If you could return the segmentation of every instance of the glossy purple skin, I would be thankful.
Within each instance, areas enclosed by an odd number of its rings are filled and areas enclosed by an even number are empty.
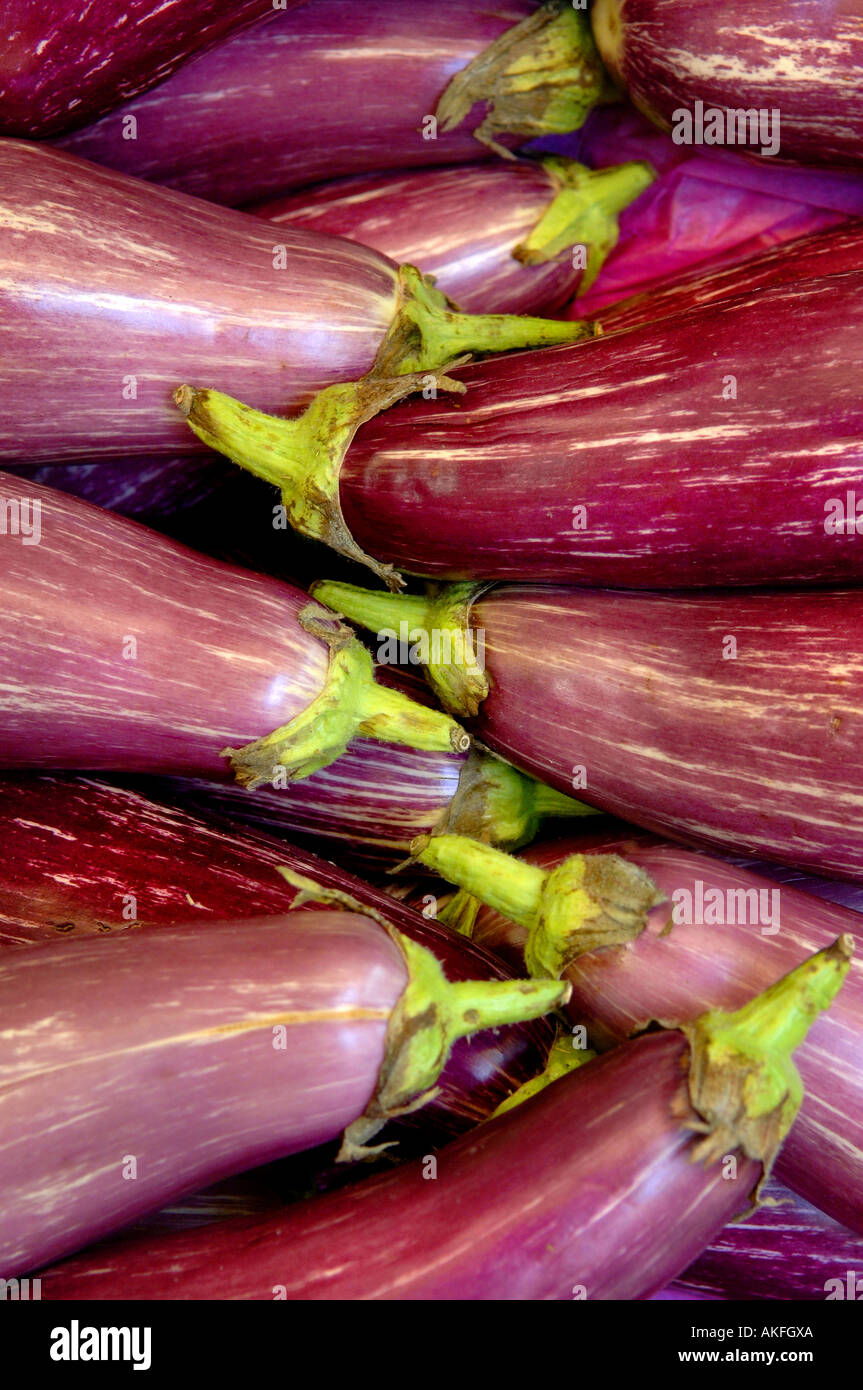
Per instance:
[[[795,1300],[818,1301],[838,1294],[837,1279],[848,1297],[848,1271],[863,1277],[863,1239],[772,1180],[765,1186],[764,1197],[781,1205],[763,1205],[742,1223],[730,1223],[672,1286],[678,1298],[722,1297],[737,1300]]]
[[[466,396],[413,401],[381,415],[358,432],[342,469],[339,494],[349,530],[366,553],[410,573],[436,577],[552,581],[639,588],[844,582],[863,579],[863,548],[859,536],[827,534],[828,502],[853,490],[863,503],[860,480],[863,463],[863,272],[772,287],[643,326],[628,333],[535,353],[512,354],[463,369]]]
[[[741,264],[712,270],[694,272],[675,283],[653,289],[608,306],[597,315],[605,333],[610,334],[739,295],[755,295],[771,286],[827,277],[857,271],[863,263],[863,221],[856,221],[782,243]]]
[[[785,885],[773,890],[765,879],[717,859],[623,830],[575,837],[529,849],[523,857],[549,867],[574,852],[614,852],[643,867],[665,898],[651,913],[645,931],[628,946],[586,953],[569,967],[565,976],[573,984],[569,1015],[588,1024],[592,1041],[606,1048],[646,1027],[652,1020],[689,1021],[710,1008],[736,1008],[842,933],[851,933],[859,945],[841,992],[830,1009],[817,1020],[794,1056],[806,1093],[800,1113],[777,1161],[776,1173],[789,1186],[848,1227],[863,1232],[863,917]],[[706,895],[712,887],[725,894],[725,918],[731,918],[731,891],[761,890],[758,915],[750,909],[746,925],[676,922],[675,893],[688,892],[694,904],[699,880]],[[487,908],[481,908],[475,934],[477,942],[517,963],[524,932]],[[778,913],[779,931],[772,931]]]
[[[18,1275],[103,1236],[182,1193],[235,1172],[335,1138],[369,1103],[383,1062],[387,1022],[409,978],[402,953],[379,925],[357,914],[334,911],[215,924],[68,942],[5,952],[0,956],[0,994],[5,1029],[0,1051],[2,1138],[0,1142],[0,1278]],[[134,1180],[129,1180],[129,1158],[138,1160]],[[280,1027],[287,1030],[281,1047],[273,1041]]]
[[[834,590],[692,595],[635,594],[514,585],[480,598],[472,607],[472,623],[484,632],[486,668],[493,684],[475,723],[475,733],[494,751],[540,779],[645,828],[754,857],[769,858],[830,876],[860,880],[863,871],[859,799],[863,768],[863,660],[855,636],[863,626],[863,592]]]
[[[569,252],[538,266],[521,265],[511,253],[530,233],[556,195],[555,183],[539,163],[498,163],[369,175],[331,182],[252,209],[259,215],[276,223],[342,236],[374,248],[399,264],[410,263],[435,276],[439,287],[465,311],[481,313],[541,313],[561,307],[575,292],[582,272],[574,266]]]
[[[767,110],[779,109],[781,116],[779,157],[814,164],[863,165],[863,4],[858,0],[788,0],[780,6],[754,9],[748,0],[730,0],[720,7],[698,0],[614,0],[596,10],[609,10],[615,12],[623,39],[613,65],[629,96],[644,113],[669,130],[675,111],[701,100],[706,107]]]
[[[0,617],[0,766],[137,771],[230,777],[230,766],[220,753],[226,746],[239,747],[280,727],[305,709],[323,688],[330,660],[324,643],[306,633],[297,620],[308,596],[291,586],[203,557],[135,523],[49,489],[0,474],[0,493],[6,502],[28,498],[41,501],[40,544],[26,544],[23,535],[1,535],[3,566]]]
[[[173,401],[173,392],[184,383],[216,388],[269,412],[290,414],[326,384],[356,378],[369,370],[396,308],[396,269],[388,260],[358,244],[283,228],[276,235],[261,221],[131,179],[42,145],[0,140],[0,353],[5,364],[0,389],[0,458],[38,461],[199,452],[203,449]]]
[[[67,0],[44,7],[29,0],[5,0],[0,31],[3,65],[0,75],[0,133],[41,138],[90,120],[124,100],[162,81],[192,54],[272,12],[272,0],[235,0],[227,7],[222,0],[112,0]],[[299,1],[287,0],[282,9]]]
[[[200,925],[285,912],[296,893],[275,870],[283,864],[326,888],[344,891],[437,955],[449,979],[505,979],[509,974],[495,957],[423,917],[346,870],[292,844],[254,831],[215,827],[176,809],[91,779],[6,775],[0,779],[0,824],[4,854],[0,863],[0,957],[2,948],[129,931],[128,911],[135,913],[133,934],[187,923],[192,915]],[[548,1020],[540,1020],[483,1031],[456,1042],[438,1084],[440,1094],[419,1112],[392,1125],[387,1136],[407,1145],[407,1130],[442,1141],[487,1117],[505,1097],[544,1066],[552,1033]],[[319,912],[322,902],[308,908]]]
[[[308,1201],[261,1221],[228,1223],[158,1239],[119,1241],[43,1275],[42,1296],[49,1299],[188,1298],[272,1299],[275,1286],[284,1285],[288,1299],[503,1300],[569,1300],[580,1284],[589,1299],[633,1299],[657,1291],[692,1259],[745,1204],[761,1165],[741,1158],[737,1181],[723,1181],[720,1166],[691,1163],[692,1136],[670,1112],[682,1097],[688,1047],[680,1033],[652,1035],[586,1066],[438,1154],[438,1181],[424,1181],[421,1162],[347,1190]]]
[[[458,754],[423,752],[357,739],[335,763],[286,789],[263,787],[250,792],[234,784],[191,780],[154,784],[152,793],[202,814],[219,816],[275,834],[312,840],[350,866],[380,872],[407,858],[413,838],[433,833],[454,797],[465,758]]]
[[[443,0],[424,8],[420,23],[415,5],[402,0],[376,0],[374,5],[358,5],[352,0],[314,0],[297,13],[277,16],[188,65],[153,91],[121,107],[90,128],[64,138],[62,146],[96,162],[224,204],[236,205],[258,201],[320,180],[376,170],[478,160],[490,154],[471,134],[484,115],[481,106],[452,132],[438,131],[436,139],[423,139],[423,119],[432,115],[449,80],[503,33],[536,9],[531,0],[491,0],[479,7],[471,0]],[[137,139],[123,138],[124,119],[136,117]]]

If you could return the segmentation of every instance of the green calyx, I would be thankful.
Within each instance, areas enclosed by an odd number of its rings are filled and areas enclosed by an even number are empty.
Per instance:
[[[457,789],[434,834],[452,834],[468,837],[509,851],[533,841],[545,819],[580,817],[599,814],[596,810],[547,786],[474,743],[461,771]]]
[[[663,899],[643,870],[614,854],[573,855],[549,871],[458,835],[439,835],[416,841],[411,850],[413,857],[528,931],[524,952],[527,971],[533,978],[558,978],[578,956],[600,948],[628,943],[644,929],[650,909]]]
[[[407,373],[420,378],[420,384],[412,389],[430,392],[436,386],[433,379],[425,380],[422,375],[459,365],[466,355],[493,353],[579,341],[595,335],[594,325],[575,320],[558,320],[526,315],[502,314],[481,315],[461,312],[434,284],[434,279],[409,265],[399,267],[398,290],[398,308],[380,347],[369,379],[398,377]]]
[[[739,1148],[747,1157],[763,1162],[763,1181],[798,1111],[804,1093],[792,1055],[819,1014],[831,1004],[848,971],[854,947],[852,937],[844,934],[735,1012],[710,1011],[688,1024],[667,1023],[662,1026],[679,1028],[690,1043],[689,1089],[691,1105],[700,1117],[691,1127],[704,1136],[694,1147],[693,1160],[709,1163]]]
[[[354,737],[364,737],[428,751],[467,752],[470,737],[449,716],[416,703],[401,693],[378,684],[374,678],[374,664],[368,651],[348,629],[340,628],[334,634],[317,621],[313,604],[300,616],[306,627],[331,645],[330,664],[324,688],[304,711],[283,727],[241,748],[224,749],[238,782],[251,790],[265,783],[303,779],[336,760]]]
[[[460,124],[477,102],[486,105],[486,116],[474,135],[506,158],[510,153],[497,137],[506,135],[523,141],[551,134],[562,134],[579,128],[595,105],[619,99],[620,93],[612,84],[599,57],[587,12],[573,7],[569,0],[550,0],[525,19],[509,29],[451,79],[438,104],[435,114],[444,132]]]
[[[342,513],[339,496],[339,477],[343,459],[359,426],[413,391],[426,389],[431,382],[435,389],[463,392],[463,384],[440,373],[383,378],[371,375],[354,382],[336,384],[321,391],[302,414],[290,420],[268,415],[215,390],[200,390],[184,385],[173,397],[193,431],[202,441],[248,471],[279,488],[287,522],[299,533],[322,541],[340,553],[372,569],[386,584],[399,588],[402,582],[391,566],[382,565],[364,553],[352,538]]]
[[[470,612],[475,599],[490,586],[466,582],[431,587],[427,596],[383,593],[343,583],[324,581],[313,585],[312,592],[317,600],[358,625],[378,633],[379,642],[392,643],[393,660],[403,659],[423,665],[429,683],[443,707],[458,717],[474,717],[490,688],[484,668],[484,632],[471,624]]]
[[[497,1107],[492,1118],[496,1118],[519,1105],[545,1089],[546,1087],[594,1058],[597,1054],[590,1049],[578,1047],[572,1034],[559,1029],[557,1037],[549,1053],[547,1064],[543,1071],[523,1084]]]
[[[457,1040],[482,1030],[521,1023],[543,1016],[567,1003],[572,989],[569,985],[536,980],[448,981],[438,960],[429,950],[399,931],[381,914],[341,890],[325,887],[283,865],[276,870],[297,892],[291,904],[292,910],[310,903],[330,905],[366,916],[381,925],[403,953],[409,980],[390,1017],[386,1033],[385,1052],[375,1091],[363,1115],[346,1129],[337,1161],[343,1162],[372,1157],[391,1147],[391,1143],[371,1147],[367,1144],[387,1121],[420,1108],[436,1095],[435,1085]]]
[[[584,269],[578,285],[578,293],[584,293],[593,283],[619,236],[618,215],[655,180],[655,172],[647,162],[634,161],[604,169],[592,170],[569,159],[550,157],[542,159],[543,167],[555,182],[558,190],[553,200],[529,235],[513,252],[514,258],[524,264],[532,265],[549,261],[576,245],[584,249]]]

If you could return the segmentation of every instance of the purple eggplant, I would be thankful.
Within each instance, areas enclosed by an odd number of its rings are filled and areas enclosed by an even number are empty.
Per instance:
[[[471,937],[520,968],[523,959],[532,973],[562,974],[573,986],[569,1017],[586,1027],[592,1045],[606,1048],[645,1029],[653,1019],[691,1019],[706,1008],[733,1008],[843,932],[863,942],[863,919],[858,914],[699,853],[629,832],[624,827],[536,847],[523,862],[456,836],[435,837],[422,851],[421,861],[490,905],[478,908]],[[791,1188],[863,1235],[863,964],[856,960],[836,1008],[817,1023],[796,1057],[806,1092],[804,1105],[778,1161],[777,1173]],[[656,906],[645,915],[643,897],[637,902],[631,876],[642,872],[656,889]]]
[[[434,1172],[426,1159],[342,1192],[311,1200],[264,1220],[231,1222],[166,1237],[122,1240],[42,1274],[43,1299],[321,1299],[470,1300],[632,1299],[660,1290],[746,1205],[795,1114],[801,1087],[789,1055],[841,982],[848,945],[843,939],[735,1015],[708,1014],[690,1029],[651,1034],[587,1064],[437,1154]],[[772,1099],[759,1120],[750,1119],[745,1077],[754,1090],[769,1072],[773,1080]],[[708,1094],[717,1082],[729,1098],[725,1115]],[[716,1066],[709,1049],[721,1040],[726,1063]]]
[[[415,912],[345,870],[292,845],[255,832],[219,828],[124,789],[110,787],[90,779],[6,775],[0,782],[0,810],[4,851],[0,882],[0,946],[35,944],[97,935],[145,932],[186,923],[192,914],[200,927],[222,920],[238,921],[293,910],[319,911],[328,905],[333,894],[341,894],[435,953],[450,980],[510,978],[498,961],[468,941],[440,931]],[[552,1033],[546,1022],[539,1022],[508,1026],[456,1041],[434,1098],[417,1115],[402,1117],[390,1131],[403,1149],[415,1124],[423,1137],[446,1139],[489,1115],[513,1091],[543,1068]],[[319,885],[320,897],[299,898],[299,879]],[[282,868],[291,870],[292,882],[284,881]]]
[[[282,503],[296,529],[323,538],[397,587],[397,571],[457,579],[561,581],[638,588],[857,582],[863,577],[863,495],[859,488],[863,431],[863,272],[775,285],[586,343],[478,364],[459,373],[467,389],[460,409],[441,396],[394,408],[358,431],[339,470],[316,469],[314,501],[309,501],[308,473],[290,460],[291,428],[213,392],[200,392],[188,421],[199,437],[282,489]],[[280,449],[287,457],[283,467],[273,461]]]
[[[538,5],[531,0],[494,0],[479,7],[470,0],[440,0],[419,19],[412,0],[377,0],[373,6],[358,6],[350,0],[315,0],[296,14],[278,15],[188,65],[156,89],[116,109],[102,121],[61,140],[64,147],[93,161],[221,203],[237,205],[272,197],[319,180],[375,170],[470,161],[490,152],[473,136],[509,143],[578,126],[596,99],[609,96],[610,85],[598,59],[586,14],[560,4]]]
[[[273,0],[236,0],[228,7],[220,0],[180,0],[167,5],[160,0],[66,0],[62,4],[43,7],[26,0],[6,0],[3,7],[0,40],[4,56],[0,85],[0,134],[43,137],[88,121],[165,79],[191,56],[272,12]],[[300,0],[278,0],[281,10],[292,9]]]
[[[486,745],[532,775],[637,825],[687,840],[852,880],[863,875],[863,843],[859,834],[859,797],[863,768],[863,659],[853,638],[863,625],[863,590],[745,592],[693,595],[633,594],[524,585],[491,589],[457,584],[430,598],[390,595],[327,582],[313,587],[314,596],[359,623],[378,630],[379,656],[399,649],[398,635],[403,622],[408,655],[425,661],[434,687],[448,708],[478,713],[472,727]],[[836,536],[835,545],[855,545],[852,537]]]
[[[848,1230],[773,1180],[764,1188],[765,1202],[745,1222],[730,1223],[671,1287],[679,1298],[720,1297],[736,1300],[859,1300],[863,1292],[863,1237]]]
[[[434,277],[440,289],[470,312],[533,313],[555,310],[592,283],[618,237],[617,215],[649,185],[654,175],[648,165],[635,162],[595,172],[570,160],[550,158],[538,162],[528,161],[369,175],[326,184],[253,209],[272,222],[345,237],[374,248],[397,263],[408,262]]]
[[[389,926],[350,911],[327,911],[85,939],[2,953],[0,976],[4,1032],[0,1048],[2,1132],[0,1167],[3,1219],[0,1235],[0,1272],[13,1276],[100,1237],[183,1192],[245,1168],[324,1142],[344,1131],[343,1156],[353,1158],[391,1115],[429,1099],[453,1041],[481,1029],[538,1017],[567,997],[569,988],[520,980],[448,981],[433,952]]]
[[[411,266],[400,267],[359,244],[293,229],[274,231],[259,220],[134,180],[41,145],[0,140],[0,271],[0,344],[5,362],[0,384],[0,457],[35,462],[181,453],[198,448],[173,400],[185,380],[221,383],[268,409],[286,411],[307,406],[320,388],[343,384],[315,407],[328,413],[321,442],[318,415],[310,412],[295,424],[320,447],[331,447],[332,413],[356,422],[417,387],[431,388],[434,369],[466,352],[571,340],[590,331],[580,324],[524,317],[462,315]],[[96,333],[99,349],[82,370],[82,354]],[[374,370],[375,380],[346,386]]]
[[[745,0],[731,0],[720,8],[697,0],[593,0],[592,29],[605,64],[641,112],[669,131],[677,143],[742,148],[750,153],[814,164],[863,165],[863,6],[859,0],[790,0],[779,10],[768,6],[755,12]]]
[[[229,777],[227,760],[242,785],[286,784],[332,762],[355,735],[437,751],[466,750],[469,740],[453,721],[375,681],[371,656],[354,637],[313,617],[301,590],[203,557],[130,521],[56,492],[0,474],[4,521],[0,656],[0,767],[99,769]]]
[[[707,271],[697,271],[673,284],[652,289],[612,304],[600,311],[599,317],[604,333],[615,333],[694,309],[703,309],[709,305],[741,296],[755,296],[772,286],[793,285],[801,281],[822,279],[858,271],[863,260],[863,221],[858,220],[780,244],[741,264]],[[838,287],[840,291],[848,283],[844,278]]]

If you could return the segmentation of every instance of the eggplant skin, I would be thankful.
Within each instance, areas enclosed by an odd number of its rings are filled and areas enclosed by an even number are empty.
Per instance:
[[[218,389],[265,411],[282,415],[300,411],[323,386],[360,377],[369,371],[397,305],[397,268],[382,256],[356,243],[287,227],[275,231],[258,219],[126,177],[41,144],[0,138],[0,458],[31,463],[137,457],[175,456],[204,451],[175,403],[174,392],[185,383]]]
[[[583,273],[567,252],[539,265],[520,264],[512,251],[527,237],[557,193],[554,181],[538,162],[502,162],[382,173],[335,181],[250,209],[269,221],[345,237],[370,246],[398,264],[409,263],[434,276],[439,288],[468,313],[540,313],[559,308],[571,298]]]
[[[366,1109],[382,1066],[389,1017],[408,980],[402,952],[378,924],[354,913],[321,912],[128,935],[85,939],[5,952],[0,959],[0,1006],[5,1025],[0,1047],[0,1210],[0,1276],[14,1276],[100,1237],[185,1191],[335,1137]]]
[[[863,591],[851,590],[742,592],[734,595],[653,595],[512,585],[476,600],[471,621],[483,634],[491,690],[473,726],[485,744],[529,773],[570,793],[575,788],[595,805],[649,830],[842,878],[859,879],[863,870],[863,846],[859,832],[859,802],[863,768],[863,658],[852,636],[863,628]]]
[[[297,14],[280,14],[197,59],[150,92],[125,104],[97,123],[62,140],[62,147],[98,163],[220,203],[236,206],[282,195],[293,189],[346,174],[476,160],[492,155],[471,134],[484,115],[481,105],[451,132],[426,125],[450,79],[500,36],[535,10],[535,0],[444,0],[423,6],[420,23],[416,4],[406,0],[380,0],[364,5],[352,0],[307,0]],[[123,138],[129,117],[136,118],[138,139]]]
[[[847,583],[863,579],[863,547],[858,533],[829,530],[836,508],[851,492],[861,507],[850,523],[863,529],[863,491],[860,480],[863,427],[863,274],[859,270],[744,292],[584,343],[516,354],[470,366],[460,373],[467,389],[457,408],[442,398],[397,406],[358,430],[341,471],[340,496],[347,526],[364,551],[409,573],[437,578],[550,582],[647,589]]]
[[[437,1155],[437,1176],[432,1180],[424,1160],[351,1189],[301,1203],[284,1214],[257,1221],[230,1222],[161,1239],[121,1240],[42,1274],[42,1297],[49,1299],[98,1299],[503,1300],[634,1299],[655,1292],[682,1270],[746,1204],[761,1167],[739,1155],[737,1179],[723,1180],[722,1165],[691,1163],[692,1133],[682,1126],[693,1115],[684,1101],[689,1047],[680,1032],[649,1035],[579,1069],[507,1114],[455,1142]]]
[[[673,128],[674,112],[702,101],[705,107],[781,112],[779,158],[805,163],[858,166],[863,164],[863,3],[859,0],[791,0],[754,7],[746,0],[726,0],[722,5],[700,0],[597,0],[592,14],[594,32],[603,60],[640,110],[666,129]]]
[[[845,983],[829,1011],[818,1018],[794,1057],[806,1092],[800,1112],[777,1159],[775,1172],[786,1185],[845,1226],[863,1234],[863,915],[782,882],[777,884],[740,866],[625,828],[612,828],[530,847],[521,858],[550,868],[574,852],[617,853],[646,870],[665,899],[651,912],[645,932],[625,947],[589,952],[578,958],[565,973],[574,990],[567,1010],[574,1021],[586,1025],[595,1046],[613,1047],[657,1019],[686,1021],[711,1008],[735,1008],[845,932],[860,943]],[[517,969],[523,966],[521,947],[525,932],[483,905],[478,914],[473,938]],[[721,895],[723,921],[711,924],[709,907],[700,913],[695,905],[713,890]],[[683,920],[688,903],[708,924]]]
[[[0,776],[0,821],[3,827],[3,854],[0,858],[0,964],[8,953],[2,948],[122,934],[148,935],[195,920],[203,931],[221,920],[237,921],[285,912],[297,895],[276,870],[282,864],[327,889],[342,891],[435,954],[450,981],[511,978],[500,960],[332,863],[285,841],[253,831],[211,824],[122,788],[107,786],[90,778],[8,775]],[[509,1094],[544,1067],[553,1032],[547,1018],[482,1031],[456,1041],[438,1083],[438,1095],[419,1111],[392,1124],[387,1135],[412,1153],[418,1143],[443,1142],[490,1115]],[[323,900],[298,911],[321,912]]]
[[[5,0],[0,18],[0,47],[5,55],[0,81],[0,134],[42,138],[86,122],[166,78],[191,55],[225,38],[237,29],[272,14],[272,0],[233,0],[228,7],[220,0],[94,0],[65,0],[57,5],[41,6],[30,0]],[[280,0],[280,8],[291,8],[301,0]]]

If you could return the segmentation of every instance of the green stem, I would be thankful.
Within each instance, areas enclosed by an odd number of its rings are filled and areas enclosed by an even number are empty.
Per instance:
[[[514,1108],[546,1088],[546,1087],[594,1058],[597,1054],[589,1048],[576,1048],[573,1036],[559,1028],[558,1035],[550,1051],[545,1069],[541,1073],[524,1083],[498,1106],[492,1119]]]
[[[371,377],[395,378],[407,373],[417,376],[459,364],[465,354],[491,353],[580,341],[595,335],[594,325],[577,320],[557,320],[525,315],[501,314],[472,314],[461,312],[434,284],[433,278],[408,265],[399,267],[399,303],[392,322],[380,346]],[[421,379],[418,390],[434,384]]]
[[[435,830],[435,834],[456,834],[511,850],[531,842],[536,836],[545,818],[571,818],[599,814],[595,809],[555,791],[479,746],[474,744],[460,772],[457,790]]]
[[[644,929],[650,909],[663,899],[644,871],[613,854],[572,855],[548,871],[461,836],[444,834],[416,841],[412,847],[413,857],[528,931],[524,959],[530,976],[537,978],[558,978],[577,957],[589,951],[630,942]]]
[[[470,612],[475,599],[488,588],[487,584],[458,583],[441,586],[425,598],[412,595],[386,594],[343,583],[324,581],[313,585],[312,592],[317,600],[359,625],[400,643],[403,638],[412,651],[406,652],[406,661],[419,661],[424,667],[428,681],[444,708],[461,717],[474,717],[488,692],[488,682],[484,670],[484,632],[471,624]]]
[[[365,737],[431,751],[467,751],[470,737],[447,715],[416,703],[401,693],[378,684],[374,678],[374,665],[370,654],[354,635],[343,630],[333,638],[313,626],[314,618],[307,618],[307,626],[332,644],[330,664],[324,688],[301,714],[271,733],[243,747],[223,749],[223,756],[229,757],[238,782],[251,789],[284,776],[288,781],[301,779],[337,760],[354,737]]]
[[[710,1162],[740,1147],[748,1157],[762,1160],[766,1178],[774,1158],[799,1109],[804,1089],[791,1057],[820,1013],[829,1006],[846,976],[853,953],[853,939],[846,935],[813,956],[735,1012],[709,1011],[691,1023],[664,1025],[679,1028],[689,1040],[691,1053],[689,1081],[691,1105],[704,1121],[696,1127],[706,1133],[695,1149],[694,1158]]]
[[[578,286],[578,293],[584,293],[594,281],[606,258],[617,242],[619,234],[618,218],[623,209],[640,196],[656,177],[654,170],[645,162],[634,161],[604,169],[592,170],[569,159],[551,157],[542,160],[543,166],[555,182],[558,190],[552,202],[526,239],[513,250],[513,257],[522,263],[532,265],[548,261],[575,245],[584,246],[586,255],[585,268]]]
[[[365,377],[356,382],[336,384],[321,391],[303,413],[292,420],[266,415],[218,391],[181,386],[173,397],[194,433],[205,443],[256,476],[280,488],[287,519],[296,531],[324,542],[342,554],[370,568],[386,583],[398,588],[402,583],[391,566],[379,565],[356,545],[343,518],[339,497],[339,476],[343,459],[359,426],[403,397],[433,382],[436,389],[464,392],[463,384],[437,372],[423,376],[407,375],[389,379]]]
[[[568,1003],[572,987],[553,982],[520,979],[448,981],[437,958],[430,950],[398,931],[381,913],[359,902],[343,890],[323,886],[285,866],[277,866],[277,872],[297,891],[291,905],[294,910],[310,902],[328,904],[369,917],[383,927],[401,950],[407,968],[408,982],[394,1009],[387,1028],[384,1057],[374,1095],[362,1117],[347,1127],[338,1161],[367,1157],[391,1146],[387,1144],[370,1149],[365,1145],[390,1118],[418,1109],[436,1094],[434,1088],[455,1042],[480,1030],[530,1021]]]
[[[581,126],[594,105],[618,99],[620,94],[612,85],[599,58],[586,11],[577,10],[568,0],[550,0],[521,22],[510,28],[451,80],[437,106],[436,116],[444,132],[458,125],[478,101],[486,105],[485,119],[474,133],[479,140],[507,158],[510,152],[495,137],[505,135],[523,140],[551,134],[566,133]]]

